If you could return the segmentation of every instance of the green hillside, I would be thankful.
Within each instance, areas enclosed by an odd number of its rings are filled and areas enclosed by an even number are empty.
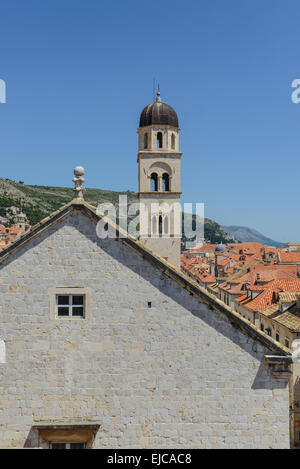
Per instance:
[[[13,205],[21,208],[26,214],[32,225],[36,223],[58,209],[63,205],[69,202],[75,196],[72,188],[59,187],[41,186],[36,185],[32,186],[26,185],[20,182],[19,183],[6,179],[0,179],[0,215],[5,215],[5,207]],[[119,199],[119,195],[127,195],[128,202],[133,202],[137,200],[135,192],[121,192],[107,191],[99,189],[86,189],[84,196],[85,200],[92,205],[97,206],[99,203],[110,202],[117,205]]]
[[[5,217],[5,208],[13,205],[20,208],[26,213],[31,225],[34,225],[54,211],[55,211],[65,204],[72,200],[74,193],[72,188],[46,186],[26,185],[22,182],[17,182],[7,179],[0,178],[0,215]],[[116,206],[118,205],[120,195],[126,195],[129,203],[137,202],[137,197],[136,193],[129,191],[124,192],[108,191],[97,189],[91,189],[87,188],[84,194],[84,199],[92,205],[97,206],[101,203],[110,202]],[[205,218],[204,232],[205,240],[214,243],[225,242],[233,242],[232,238],[215,222]],[[182,247],[184,250],[186,239],[183,235]],[[195,229],[195,223],[196,219],[193,214],[193,229]]]

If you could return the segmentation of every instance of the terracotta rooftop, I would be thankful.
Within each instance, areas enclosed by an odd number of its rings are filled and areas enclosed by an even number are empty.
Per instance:
[[[215,276],[210,274],[206,272],[199,272],[197,276],[203,283],[214,283],[216,282],[216,278]]]
[[[38,237],[52,226],[60,222],[75,211],[79,211],[83,213],[93,221],[96,225],[100,218],[104,220],[116,230],[116,234],[120,242],[128,246],[154,266],[167,277],[172,279],[183,288],[214,310],[221,314],[237,327],[241,329],[244,333],[258,341],[275,354],[284,355],[290,355],[290,350],[262,332],[254,325],[251,324],[228,306],[195,282],[189,279],[178,269],[169,263],[155,252],[148,248],[141,242],[131,236],[106,216],[98,212],[96,208],[87,203],[83,200],[74,199],[46,218],[33,227],[30,231],[23,234],[20,238],[15,240],[12,244],[0,252],[0,265],[13,254],[15,254],[30,242]]]
[[[190,252],[191,250],[192,252],[195,251],[200,252],[215,251],[217,244],[202,244],[189,249],[188,251]]]

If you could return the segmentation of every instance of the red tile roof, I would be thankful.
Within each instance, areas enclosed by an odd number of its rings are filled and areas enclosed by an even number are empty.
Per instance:
[[[202,252],[215,251],[217,244],[202,244],[204,245],[199,245],[189,249],[189,252],[193,251]]]
[[[300,252],[287,252],[279,250],[278,257],[280,263],[299,263],[300,265]]]

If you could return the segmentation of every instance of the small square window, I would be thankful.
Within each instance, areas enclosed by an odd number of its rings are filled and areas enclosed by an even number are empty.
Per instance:
[[[58,317],[80,317],[85,318],[85,295],[56,295],[56,313]]]

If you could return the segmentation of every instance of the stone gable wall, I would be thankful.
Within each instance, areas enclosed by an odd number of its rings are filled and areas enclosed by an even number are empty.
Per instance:
[[[270,352],[256,341],[248,337],[221,315],[208,307],[120,241],[97,239],[94,222],[80,212],[74,213],[8,258],[0,268],[0,338],[6,343],[6,363],[0,363],[0,448],[45,446],[32,428],[36,421],[58,420],[73,421],[93,420],[101,425],[93,445],[97,448],[147,447],[198,448],[289,448],[289,393],[287,383],[271,377],[262,357]],[[87,319],[54,319],[50,313],[50,293],[54,287],[78,287],[90,289],[90,313]]]

